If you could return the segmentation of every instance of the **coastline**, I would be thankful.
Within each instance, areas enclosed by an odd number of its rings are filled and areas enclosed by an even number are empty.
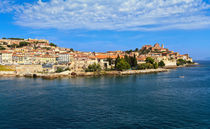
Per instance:
[[[20,77],[37,78],[49,79],[64,78],[72,78],[77,77],[94,76],[103,76],[107,75],[114,76],[133,75],[140,74],[148,74],[164,72],[168,72],[172,69],[187,67],[194,67],[200,64],[196,63],[194,64],[188,64],[181,66],[173,66],[161,68],[155,69],[136,70],[116,71],[109,71],[91,72],[77,72],[67,71],[59,73],[39,73],[21,74],[17,74],[16,71],[0,71],[0,77]]]
[[[38,78],[48,79],[65,78],[79,77],[92,76],[100,76],[109,75],[113,76],[118,75],[116,76],[125,75],[143,74],[155,73],[164,72],[169,72],[169,69],[159,68],[157,69],[152,69],[140,70],[136,70],[118,71],[110,71],[92,72],[76,72],[67,71],[60,73],[49,73],[45,74],[41,73],[21,74],[18,74],[14,71],[0,71],[0,77],[21,77]]]

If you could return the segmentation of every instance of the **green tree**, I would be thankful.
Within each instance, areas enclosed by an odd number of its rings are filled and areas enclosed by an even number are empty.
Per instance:
[[[113,63],[113,59],[111,58],[107,58],[107,60],[109,63],[109,65],[112,65]]]
[[[60,73],[64,71],[62,68],[58,67],[56,71],[56,73]]]
[[[84,71],[88,72],[92,72],[101,71],[101,66],[98,64],[94,63],[94,64],[89,65],[87,69]]]
[[[22,38],[8,38],[6,39],[15,40],[25,40]]]
[[[139,64],[137,68],[139,70],[143,70],[147,68],[146,65],[146,63],[142,63],[144,64]]]
[[[7,45],[7,47],[14,48],[18,47],[18,45],[17,44],[13,44],[11,45]]]
[[[158,67],[158,63],[156,61],[153,65],[154,69],[157,69]]]
[[[135,53],[132,59],[132,67],[137,67],[137,59]]]
[[[27,42],[23,41],[25,42],[20,42],[18,46],[16,47],[21,47],[26,46],[31,43]]]
[[[72,48],[69,50],[72,52],[74,52],[74,49]]]
[[[128,53],[126,54],[129,54],[134,51],[132,50],[128,50],[124,52]]]
[[[119,59],[121,60],[116,64],[116,70],[117,70],[121,71],[130,69],[130,66],[128,62],[126,61],[124,60],[126,59],[121,58],[123,59]]]
[[[133,51],[138,52],[140,50],[137,48]]]
[[[177,66],[183,65],[187,63],[186,60],[182,59],[178,59],[177,62]]]
[[[57,45],[53,43],[51,43],[48,45],[56,47]]]
[[[116,68],[117,63],[121,60],[120,59],[119,54],[115,60],[115,70]]]
[[[151,69],[155,68],[154,67],[153,64],[149,63],[142,63],[144,64],[139,64],[137,67],[138,70]]]
[[[145,61],[146,61],[146,63],[154,64],[152,63],[154,63],[154,59],[150,57],[147,57]]]
[[[131,60],[129,56],[125,55],[124,57],[125,61],[129,63],[131,66]]]
[[[165,65],[164,61],[160,61],[158,64],[159,67],[164,67]]]

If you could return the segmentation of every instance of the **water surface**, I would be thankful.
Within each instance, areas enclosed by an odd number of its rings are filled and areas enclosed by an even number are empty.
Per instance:
[[[210,62],[199,62],[202,64],[198,67],[193,67],[181,68],[167,72],[155,74],[120,76],[88,77],[82,77],[67,79],[46,80],[40,79],[18,78],[0,78],[0,128],[92,128],[105,128],[103,129],[112,128],[197,128],[210,128]],[[184,75],[184,78],[179,77]]]

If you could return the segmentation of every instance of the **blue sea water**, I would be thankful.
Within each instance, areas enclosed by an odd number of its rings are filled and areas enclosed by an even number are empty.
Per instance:
[[[117,128],[121,129],[126,128],[204,128],[210,128],[210,62],[202,61],[198,67],[191,67],[181,68],[168,72],[153,74],[122,76],[87,77],[82,77],[67,79],[45,80],[41,79],[19,78],[0,78],[0,128],[4,129],[9,128],[25,128],[29,129],[50,128],[50,129],[57,128],[80,128],[101,129]]]

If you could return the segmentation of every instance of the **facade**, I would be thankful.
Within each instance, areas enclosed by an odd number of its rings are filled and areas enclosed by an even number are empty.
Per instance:
[[[3,51],[2,53],[1,51],[2,59],[2,64],[8,65],[12,65],[13,64],[12,57],[12,52],[7,51]]]
[[[60,64],[68,64],[70,61],[70,54],[68,53],[59,53],[57,59],[56,57],[56,61]]]
[[[56,62],[56,57],[55,56],[47,55],[43,55],[42,57],[41,55],[40,63],[43,64],[55,64]]]

